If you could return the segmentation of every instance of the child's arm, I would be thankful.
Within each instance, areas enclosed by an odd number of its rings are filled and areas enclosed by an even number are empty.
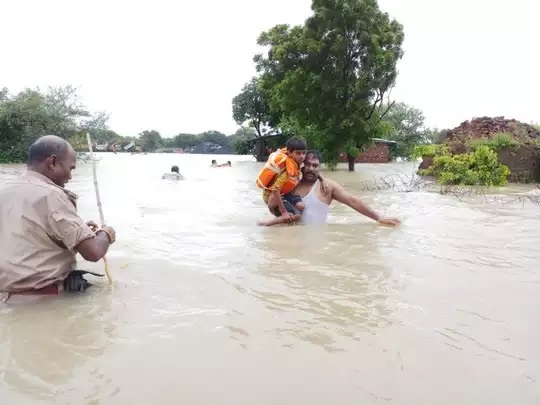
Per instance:
[[[271,197],[273,201],[277,206],[281,214],[286,217],[289,214],[284,205],[282,197],[280,191],[277,189],[273,189],[275,190],[271,190]]]
[[[288,177],[287,173],[283,173],[278,177],[274,183],[270,188],[271,196],[270,194],[269,204],[271,200],[272,201],[271,205],[277,206],[279,210],[283,216],[287,216],[288,212],[284,206],[282,197],[280,191]]]

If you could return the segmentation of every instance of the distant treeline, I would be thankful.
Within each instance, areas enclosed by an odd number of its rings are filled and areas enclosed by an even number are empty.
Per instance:
[[[164,148],[180,148],[184,149],[196,146],[202,142],[211,142],[218,145],[235,149],[240,142],[254,138],[254,132],[251,128],[241,127],[232,135],[227,135],[217,131],[209,131],[199,134],[187,134],[181,133],[171,138],[163,137],[156,130],[146,130],[135,136],[123,136],[108,127],[109,114],[105,112],[91,112],[79,101],[76,88],[69,86],[48,88],[45,92],[38,89],[26,89],[16,94],[12,94],[5,88],[0,91],[0,163],[16,163],[25,161],[29,145],[38,137],[45,134],[54,134],[62,137],[70,142],[76,150],[83,151],[87,150],[86,133],[90,133],[93,141],[99,144],[119,142],[123,145],[133,141],[142,151],[152,152]]]

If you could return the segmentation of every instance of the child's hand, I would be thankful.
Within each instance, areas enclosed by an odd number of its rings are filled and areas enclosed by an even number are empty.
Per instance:
[[[281,217],[285,218],[286,219],[291,219],[289,218],[293,215],[290,212],[286,211],[282,212],[281,213]]]
[[[321,189],[324,195],[328,195],[332,192],[331,191],[330,187],[327,182],[325,182],[321,175],[320,177]]]

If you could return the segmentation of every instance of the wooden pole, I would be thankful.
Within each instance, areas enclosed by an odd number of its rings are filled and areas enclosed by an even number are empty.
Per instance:
[[[100,216],[101,226],[103,226],[105,222],[104,217],[99,191],[99,187],[97,178],[96,163],[93,153],[93,149],[90,135],[91,134],[87,133],[87,139],[89,151],[92,163],[94,184],[95,191],[97,202],[99,214]],[[109,283],[112,283],[112,279],[109,271],[108,262],[105,256],[103,258],[105,265],[105,272]]]

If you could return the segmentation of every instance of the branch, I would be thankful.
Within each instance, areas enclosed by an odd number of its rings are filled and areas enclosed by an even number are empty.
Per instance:
[[[384,116],[385,116],[395,103],[395,101],[396,100],[392,101],[386,110],[383,114],[381,114],[379,121],[381,121]]]
[[[377,97],[369,114],[365,119],[366,121],[370,119],[371,119],[372,116],[374,112],[377,107],[377,104],[383,101],[383,95],[385,95],[378,90],[377,91]]]

